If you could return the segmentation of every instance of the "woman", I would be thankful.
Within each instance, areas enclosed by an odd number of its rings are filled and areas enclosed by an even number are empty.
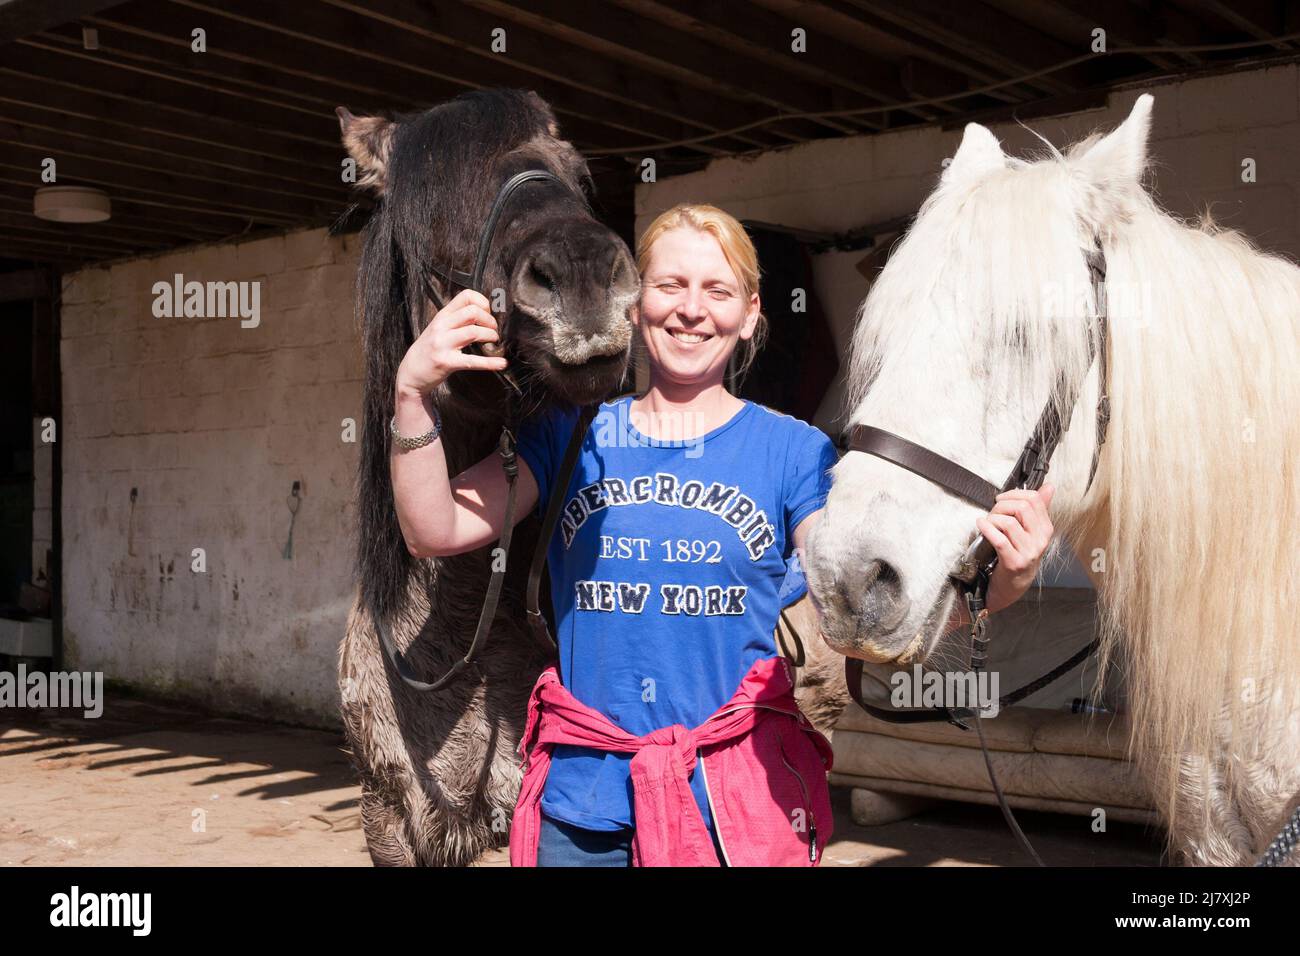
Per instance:
[[[646,393],[605,402],[590,425],[548,556],[560,660],[534,687],[524,745],[529,757],[511,836],[512,863],[542,865],[817,863],[832,826],[827,787],[830,747],[794,705],[790,676],[773,638],[791,555],[799,552],[825,501],[837,452],[820,429],[728,393],[723,379],[736,349],[743,370],[764,335],[756,251],[739,222],[709,205],[681,205],[655,219],[638,244],[642,297],[633,317],[648,357],[649,383]],[[392,472],[397,514],[411,552],[423,556],[461,553],[495,541],[504,519],[505,481],[495,452],[450,481],[439,441],[411,451],[393,451]],[[496,322],[483,295],[465,290],[439,312],[405,356],[397,376],[395,425],[401,435],[421,435],[434,427],[427,395],[456,370],[503,370],[506,359],[462,354],[471,341],[497,341]],[[1050,537],[1046,493],[1016,492],[977,525],[1003,558],[990,588],[990,608],[1005,606],[1025,592]],[[543,509],[578,412],[556,406],[519,429],[518,516]]]

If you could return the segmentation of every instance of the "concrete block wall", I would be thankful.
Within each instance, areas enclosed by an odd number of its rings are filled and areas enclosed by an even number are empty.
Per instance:
[[[68,668],[103,670],[107,678],[225,710],[330,725],[337,723],[336,650],[354,594],[352,571],[356,445],[344,441],[344,419],[359,419],[362,366],[353,302],[359,236],[330,237],[318,229],[249,242],[213,245],[76,272],[64,280],[62,321],[65,652]],[[260,282],[260,325],[244,329],[239,318],[157,318],[152,287],[179,273],[188,281]],[[293,481],[302,482],[291,559],[282,556],[291,527],[289,500]],[[195,549],[203,549],[206,571],[192,571]]]

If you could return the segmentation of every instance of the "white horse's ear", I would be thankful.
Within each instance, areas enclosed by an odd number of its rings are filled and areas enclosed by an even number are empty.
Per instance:
[[[965,127],[962,141],[956,153],[948,164],[941,177],[941,182],[947,183],[955,180],[978,176],[995,169],[1004,168],[1006,159],[996,138],[986,127],[976,123],[968,123]]]
[[[1139,183],[1147,163],[1147,147],[1150,129],[1153,97],[1145,93],[1138,97],[1127,119],[1109,134],[1099,139],[1077,157],[1077,164],[1091,182],[1101,185],[1110,182]]]

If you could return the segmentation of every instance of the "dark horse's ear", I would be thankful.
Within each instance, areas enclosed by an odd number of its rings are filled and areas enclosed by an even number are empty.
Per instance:
[[[337,107],[336,112],[339,118],[343,144],[356,165],[358,174],[356,181],[357,186],[371,189],[377,194],[383,194],[386,184],[386,176],[395,125],[392,121],[380,116],[356,116],[344,107]]]
[[[559,126],[553,111],[547,101],[534,91],[528,90],[528,97],[545,117],[547,133],[554,138],[559,138],[560,134]]]

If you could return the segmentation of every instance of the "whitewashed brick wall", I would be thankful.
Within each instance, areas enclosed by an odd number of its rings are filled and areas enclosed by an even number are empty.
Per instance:
[[[65,653],[69,668],[103,670],[107,678],[231,711],[331,724],[336,722],[335,654],[353,596],[352,567],[356,446],[342,441],[342,420],[360,416],[361,360],[352,304],[358,239],[312,230],[258,241],[211,246],[79,272],[63,282],[63,386]],[[155,318],[152,286],[180,272],[186,280],[261,282],[261,325],[242,329],[239,318]],[[304,483],[289,561],[281,556],[291,525],[287,501],[294,480]],[[207,572],[190,571],[195,547],[206,550]]]

